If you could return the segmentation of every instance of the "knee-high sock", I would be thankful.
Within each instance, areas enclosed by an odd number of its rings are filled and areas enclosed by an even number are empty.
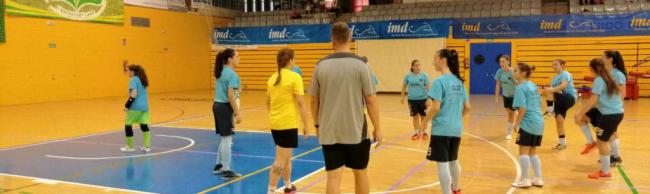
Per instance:
[[[232,140],[232,136],[222,136],[219,148],[219,152],[220,162],[223,166],[223,170],[226,171],[230,170],[231,154]]]
[[[148,147],[147,148],[151,147],[150,138],[150,130],[148,125],[144,124],[141,125],[141,130],[143,131],[144,147]]]
[[[586,139],[588,144],[593,144],[594,142],[593,136],[590,128],[588,124],[586,124],[581,126],[581,130]]]
[[[452,193],[451,186],[452,182],[452,178],[450,173],[450,169],[449,162],[437,162],[438,171],[440,186],[441,184],[442,192],[444,194],[450,194]]]
[[[610,151],[611,156],[618,157],[620,157],[620,142],[619,138],[616,139],[610,142],[610,146],[611,152]]]
[[[606,173],[606,174],[609,173],[610,167],[610,156],[608,155],[602,155],[600,156],[601,168],[601,172]]]
[[[539,155],[534,155],[530,156],[530,161],[533,167],[535,175],[535,177],[540,178],[542,177],[542,172],[541,161],[538,156]]]
[[[520,162],[522,174],[521,178],[524,179],[528,179],[529,177],[529,173],[530,157],[527,155],[520,155]]]
[[[453,191],[457,191],[460,190],[461,186],[460,181],[461,167],[458,160],[457,160],[450,162],[450,169],[452,181],[452,189]]]

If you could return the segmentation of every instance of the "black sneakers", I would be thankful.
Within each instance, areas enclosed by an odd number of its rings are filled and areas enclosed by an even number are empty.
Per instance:
[[[227,170],[229,171],[223,171],[222,178],[225,179],[232,179],[239,178],[241,175],[238,174],[233,171]]]
[[[297,190],[296,186],[295,185],[291,185],[290,189],[289,187],[285,187],[284,192],[286,194],[295,194]]]
[[[219,175],[223,174],[223,169],[222,171],[223,166],[222,164],[219,164],[215,165],[215,166],[213,170],[213,173]]]
[[[610,165],[611,167],[615,167],[620,165],[622,164],[622,160],[621,157],[617,157],[611,156],[610,159]]]

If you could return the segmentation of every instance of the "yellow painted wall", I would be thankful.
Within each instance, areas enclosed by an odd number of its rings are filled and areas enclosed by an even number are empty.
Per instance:
[[[61,20],[54,20],[24,17],[6,16],[5,20],[7,38],[6,43],[0,45],[0,105],[10,105],[119,96],[127,94],[128,78],[122,73],[122,61],[128,59],[130,63],[136,63],[144,66],[150,79],[150,93],[206,89],[210,88],[210,76],[206,72],[210,70],[211,30],[214,26],[225,25],[229,20],[193,14],[129,6],[125,6],[125,25],[111,25]],[[150,19],[151,26],[147,28],[130,26],[130,16],[145,17]],[[122,46],[122,39],[126,39],[126,46]],[[49,48],[49,44],[56,44],[56,48]]]
[[[638,61],[650,56],[650,36],[625,36],[623,37],[595,37],[573,38],[543,38],[521,39],[501,39],[489,40],[495,42],[508,42],[512,43],[512,54],[513,64],[519,61],[528,63],[536,66],[537,70],[533,74],[533,79],[530,79],[539,85],[550,84],[550,79],[554,74],[551,65],[554,59],[563,59],[567,61],[567,69],[573,74],[577,86],[586,85],[590,87],[591,83],[582,81],[585,75],[591,75],[588,65],[589,60],[601,57],[604,50],[619,50],[623,55],[628,71],[637,71],[646,72],[650,71],[650,63],[637,67],[632,67]],[[464,39],[448,39],[448,46],[457,49],[462,49],[465,60],[469,61],[470,51],[468,46],[472,43],[484,43],[489,41],[482,39],[462,40]],[[650,79],[639,79],[640,95],[646,97],[650,96]],[[468,79],[470,71],[466,71],[465,75]]]

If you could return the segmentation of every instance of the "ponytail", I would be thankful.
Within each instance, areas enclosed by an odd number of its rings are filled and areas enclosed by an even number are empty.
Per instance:
[[[280,83],[281,79],[281,69],[287,67],[285,66],[289,65],[290,61],[294,59],[294,52],[293,50],[288,48],[285,48],[278,51],[276,62],[277,60],[277,67],[278,75],[274,84],[274,86],[276,86]]]
[[[531,73],[537,68],[534,66],[530,66],[529,64],[522,62],[521,62],[517,64],[520,71],[525,73],[526,78],[531,78],[529,77],[533,74]]]
[[[131,64],[133,65],[129,65],[128,68],[129,70],[134,72],[134,76],[140,77],[139,78],[142,84],[146,89],[149,85],[148,79],[145,70],[141,66],[136,64]]]
[[[235,50],[230,48],[227,48],[219,53],[216,58],[215,62],[215,66],[214,75],[216,79],[220,79],[222,71],[223,71],[224,67],[228,62],[229,59],[234,57],[235,53]]]
[[[458,54],[456,50],[452,49],[443,49],[438,52],[439,57],[442,58],[446,58],[447,60],[447,65],[449,68],[452,74],[453,74],[462,82],[464,82],[464,80],[460,75],[460,67],[459,63]]]
[[[597,75],[601,77],[605,82],[607,86],[607,94],[610,95],[621,92],[618,90],[620,90],[617,84],[610,73],[605,67],[604,63],[605,62],[601,59],[596,58],[591,60],[589,65],[590,65],[591,70]]]
[[[605,51],[605,54],[607,57],[612,59],[612,66],[620,71],[627,77],[627,72],[625,66],[624,60],[622,56],[619,51],[607,50],[609,51]]]

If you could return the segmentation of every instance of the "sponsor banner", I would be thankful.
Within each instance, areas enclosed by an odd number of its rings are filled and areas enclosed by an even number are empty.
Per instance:
[[[330,42],[330,25],[319,25],[299,25],[283,26],[261,27],[229,28],[215,29],[213,32],[213,43],[221,45],[224,44],[247,45],[274,44],[308,43]]]
[[[124,19],[123,6],[122,0],[5,0],[7,13],[13,15],[45,18],[66,19],[71,20],[115,24],[122,24]]]
[[[599,16],[570,15],[550,16],[515,17],[507,18],[461,19],[453,19],[453,38],[463,39],[472,38],[532,38],[555,37],[580,37],[613,36],[650,35],[650,12],[637,12],[639,13],[617,15]]]
[[[166,0],[124,0],[124,4],[132,5],[136,6],[152,8],[161,9],[168,9],[168,1]]]
[[[327,24],[318,24],[314,25],[301,25],[283,26],[261,27],[227,28],[216,28],[213,33],[213,44],[235,44],[239,45],[246,44],[253,44],[257,45],[264,44],[279,44],[331,42],[330,34],[331,26]],[[350,26],[353,33],[353,39],[401,39],[448,37],[448,28],[452,21],[445,19],[434,19],[432,20],[410,20],[388,21],[360,23],[351,23]]]

